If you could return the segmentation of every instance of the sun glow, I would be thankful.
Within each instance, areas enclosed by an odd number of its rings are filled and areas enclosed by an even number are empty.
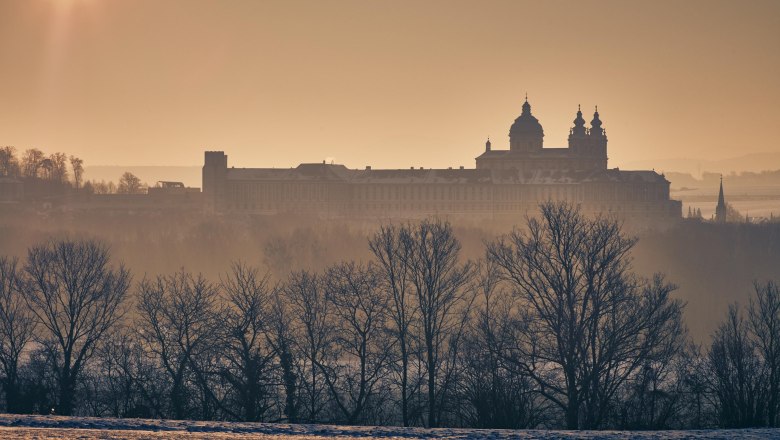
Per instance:
[[[47,44],[45,55],[45,67],[43,78],[44,84],[42,89],[45,99],[50,99],[58,92],[58,79],[67,60],[68,45],[70,33],[73,26],[73,16],[77,9],[91,4],[93,0],[50,0],[50,8]]]

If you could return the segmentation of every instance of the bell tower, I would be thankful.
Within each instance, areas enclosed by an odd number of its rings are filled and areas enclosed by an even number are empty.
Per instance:
[[[568,146],[574,151],[582,151],[587,149],[588,141],[587,130],[585,126],[586,121],[583,118],[580,106],[578,104],[578,110],[576,114],[576,117],[573,122],[575,126],[571,128],[568,140]]]
[[[607,139],[606,132],[602,127],[602,122],[598,110],[598,106],[595,106],[595,110],[593,118],[591,122],[591,127],[588,133],[590,154],[591,154],[596,162],[597,168],[603,169],[607,169]]]

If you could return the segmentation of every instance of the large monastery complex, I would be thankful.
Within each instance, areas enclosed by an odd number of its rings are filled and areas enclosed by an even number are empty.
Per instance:
[[[608,168],[606,133],[596,110],[589,126],[578,111],[565,148],[544,148],[544,132],[527,99],[509,131],[509,150],[494,149],[489,139],[476,161],[476,168],[440,169],[411,168],[407,169],[349,169],[342,165],[325,163],[306,163],[290,169],[229,167],[227,156],[223,151],[206,151],[203,169],[203,196],[206,209],[215,213],[294,214],[333,219],[341,218],[371,220],[414,219],[436,216],[443,218],[505,220],[515,219],[535,211],[540,203],[547,200],[566,201],[579,205],[587,213],[611,213],[629,221],[665,222],[681,219],[681,202],[670,199],[669,181],[655,171],[630,171]]]

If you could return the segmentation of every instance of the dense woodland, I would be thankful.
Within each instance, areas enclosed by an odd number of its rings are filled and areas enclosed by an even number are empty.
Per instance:
[[[182,254],[181,261],[156,261],[156,248],[147,249],[149,264],[162,270],[131,270],[120,262],[121,248],[143,239],[127,235],[105,236],[111,244],[78,234],[42,240],[18,256],[9,237],[1,241],[9,256],[0,260],[0,358],[3,403],[8,412],[134,417],[498,428],[645,429],[716,427],[777,426],[780,409],[780,290],[772,279],[757,279],[747,298],[730,306],[706,341],[695,341],[686,329],[691,306],[678,296],[676,274],[659,263],[656,275],[637,268],[655,260],[649,252],[633,257],[642,242],[609,218],[587,218],[571,205],[549,203],[516,230],[486,237],[434,220],[384,226],[364,234],[340,234],[342,261],[333,260],[322,236],[301,233],[266,239],[252,259],[218,245],[233,228],[200,225],[199,236],[203,262],[222,260],[225,268],[217,273],[180,268],[199,256]],[[760,238],[768,270],[777,265],[771,225],[753,230],[729,229],[731,247]],[[658,242],[706,234],[710,225],[687,225],[652,240]],[[122,230],[121,218],[111,230]]]

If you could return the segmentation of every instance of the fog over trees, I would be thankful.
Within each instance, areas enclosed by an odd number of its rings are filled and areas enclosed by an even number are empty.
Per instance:
[[[539,393],[565,413],[566,428],[598,428],[609,418],[619,392],[641,368],[659,367],[667,363],[680,350],[684,329],[681,321],[683,304],[669,296],[675,288],[658,275],[651,280],[638,279],[631,271],[630,252],[636,241],[622,234],[618,223],[607,219],[588,220],[567,205],[548,204],[541,207],[541,219],[529,219],[527,232],[513,232],[488,246],[488,257],[502,269],[502,276],[519,299],[517,315],[505,359],[521,374],[525,374],[539,385]]]
[[[547,203],[521,227],[497,236],[462,239],[450,223],[434,220],[384,225],[358,240],[341,243],[356,254],[340,261],[329,259],[318,236],[276,237],[256,252],[266,255],[260,265],[238,254],[216,275],[173,266],[189,260],[167,262],[166,272],[131,272],[115,256],[122,243],[110,247],[91,238],[52,238],[30,247],[23,258],[0,258],[0,379],[5,412],[217,420],[498,428],[634,429],[777,426],[780,407],[780,292],[776,280],[757,280],[748,301],[732,305],[709,340],[699,345],[688,334],[684,316],[689,306],[679,298],[674,278],[659,273],[645,277],[635,269],[634,251],[641,242],[608,217],[589,218],[570,205]],[[222,232],[203,226],[204,250]]]

